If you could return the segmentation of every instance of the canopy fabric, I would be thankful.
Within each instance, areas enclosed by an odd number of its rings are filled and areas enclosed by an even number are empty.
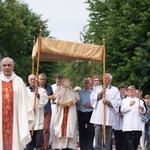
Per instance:
[[[103,60],[103,58],[104,46],[100,46],[91,44],[86,44],[74,42],[60,40],[56,39],[41,37],[39,36],[33,48],[32,54],[32,58],[36,60],[38,56],[38,52],[40,52],[40,56],[39,61],[63,61],[82,60],[92,60],[100,62],[104,61]]]

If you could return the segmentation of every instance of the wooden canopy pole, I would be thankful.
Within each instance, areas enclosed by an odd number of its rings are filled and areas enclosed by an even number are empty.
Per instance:
[[[37,64],[36,72],[36,76],[35,89],[39,88],[38,87],[38,79],[39,69],[40,55],[41,48],[42,38],[41,39],[42,35],[42,26],[40,26],[39,34],[38,41],[39,39],[38,47],[39,47],[38,51]],[[36,108],[36,96],[35,94],[34,104],[34,108]]]
[[[103,104],[103,143],[106,144],[106,106],[107,105]],[[105,73],[106,67],[105,69],[106,60],[106,56],[105,43],[105,39],[103,39],[103,47],[104,45],[103,54],[103,88],[106,88],[105,81]],[[103,94],[103,98],[105,101],[105,94]]]
[[[91,76],[95,75],[94,74],[94,60],[92,60],[92,65],[91,72]]]
[[[141,87],[139,87],[138,92],[139,105],[140,107],[140,101],[142,97]],[[139,110],[139,113],[141,116],[140,112]]]
[[[32,58],[32,74],[34,74],[34,58]]]
[[[94,76],[94,68],[95,64],[94,60],[92,60],[92,64],[91,73],[91,77]],[[92,41],[92,44],[94,44],[94,38]]]
[[[35,87],[35,91],[38,87],[38,78],[39,68],[40,54],[41,49],[42,37],[41,39],[42,35],[42,26],[40,26],[39,34],[38,41],[39,39],[38,45],[39,49],[38,47],[38,55],[37,60],[37,64],[36,68],[37,66],[36,71],[36,76]],[[36,112],[35,108],[36,110],[36,94],[34,97],[34,104],[33,108]],[[33,137],[34,126],[32,128],[32,135]]]

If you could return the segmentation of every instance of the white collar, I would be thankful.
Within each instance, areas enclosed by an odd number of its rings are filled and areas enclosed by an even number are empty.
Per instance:
[[[14,80],[14,78],[16,75],[13,71],[11,76],[5,76],[3,73],[3,71],[1,75],[1,80],[7,82],[11,81],[13,78]]]

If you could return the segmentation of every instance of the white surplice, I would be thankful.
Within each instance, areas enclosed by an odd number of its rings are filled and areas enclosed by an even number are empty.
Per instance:
[[[142,123],[140,114],[144,114],[146,110],[144,106],[143,101],[138,99],[139,98],[134,97],[132,98],[128,97],[122,100],[121,111],[124,114],[123,119],[123,129],[121,130],[126,131],[142,131]],[[140,103],[141,107],[142,105],[144,109],[142,112],[141,109],[138,108]],[[131,106],[130,105],[130,101],[135,101],[135,104]]]
[[[112,86],[111,87],[110,89],[106,89],[106,91],[105,98],[111,102],[112,106],[113,107],[108,107],[110,106],[106,105],[106,125],[111,126],[115,126],[115,119],[116,115],[115,113],[119,112],[119,107],[121,104],[120,93],[118,89],[116,87]],[[91,103],[93,108],[93,112],[91,117],[90,122],[94,124],[102,125],[104,124],[103,121],[103,116],[104,112],[103,107],[102,99],[98,101],[97,100],[98,93],[100,93],[102,89],[102,86],[100,85],[98,86],[96,86],[93,90],[90,97]]]
[[[28,96],[25,85],[22,79],[13,72],[11,76],[9,77],[4,76],[4,74],[2,73],[0,73],[0,115],[1,113],[0,120],[0,149],[3,150],[3,140],[2,121],[2,81],[8,82],[12,80],[13,80],[13,133],[12,150],[23,150],[25,147],[31,140],[30,132],[29,131],[30,129],[33,125],[35,119],[33,109]]]
[[[44,107],[48,102],[48,96],[45,89],[44,89],[40,87],[38,87],[38,92],[40,96],[39,95],[39,99],[36,95],[35,97],[35,93],[30,91],[29,87],[27,87],[27,92],[30,98],[30,100],[33,107],[34,105],[34,99],[36,99],[35,117],[34,130],[38,130],[43,129],[44,121]]]

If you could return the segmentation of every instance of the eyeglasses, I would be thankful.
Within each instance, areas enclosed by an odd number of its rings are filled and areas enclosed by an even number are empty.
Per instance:
[[[8,67],[13,66],[10,64],[3,64],[3,67],[9,66]]]

